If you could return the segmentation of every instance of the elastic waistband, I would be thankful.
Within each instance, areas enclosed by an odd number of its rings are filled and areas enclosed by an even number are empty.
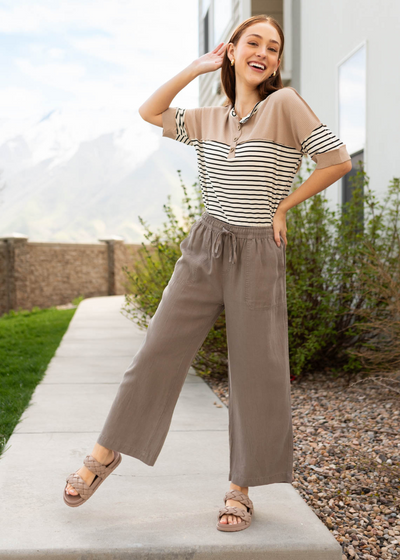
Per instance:
[[[199,220],[207,227],[216,231],[222,230],[223,228],[230,231],[235,234],[236,237],[241,238],[262,238],[271,237],[273,240],[273,229],[272,225],[266,226],[243,226],[233,225],[223,221],[209,214],[208,212],[204,211]]]

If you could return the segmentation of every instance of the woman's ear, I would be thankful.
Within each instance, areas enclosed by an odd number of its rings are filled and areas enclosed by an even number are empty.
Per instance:
[[[232,43],[228,43],[227,50],[227,55],[230,61],[232,61],[233,58],[234,60],[234,45]]]

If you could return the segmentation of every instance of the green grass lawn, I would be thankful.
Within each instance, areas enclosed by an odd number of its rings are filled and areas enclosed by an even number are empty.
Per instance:
[[[37,385],[42,379],[49,363],[61,341],[77,308],[60,310],[53,307],[42,310],[36,307],[29,311],[21,310],[17,312],[13,311],[0,317],[0,456],[5,449],[7,442],[29,402]]]

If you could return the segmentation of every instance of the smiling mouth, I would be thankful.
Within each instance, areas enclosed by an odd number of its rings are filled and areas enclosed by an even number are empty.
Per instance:
[[[262,69],[257,66],[253,66],[251,63],[247,63],[249,64],[247,65],[255,71],[261,73],[265,72],[266,68],[265,67]]]

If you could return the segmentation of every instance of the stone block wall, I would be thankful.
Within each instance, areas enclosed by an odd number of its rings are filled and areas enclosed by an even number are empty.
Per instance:
[[[141,246],[140,244],[125,244],[122,239],[116,237],[99,240],[105,243],[90,244],[29,242],[27,237],[17,235],[12,237],[0,238],[0,315],[13,309],[31,309],[35,306],[43,308],[64,304],[81,295],[87,297],[126,294],[126,275],[122,269],[123,265],[129,268]]]

